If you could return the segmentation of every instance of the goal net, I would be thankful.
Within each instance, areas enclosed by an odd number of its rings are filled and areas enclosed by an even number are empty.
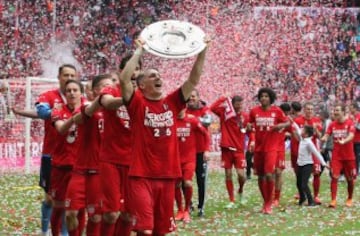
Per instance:
[[[34,105],[39,94],[48,90],[56,88],[58,85],[58,79],[47,79],[35,77],[29,77],[27,78],[21,78],[2,80],[1,81],[5,88],[1,89],[0,98],[0,172],[23,172],[27,173],[39,170],[40,159],[42,151],[44,128],[43,121],[39,119],[33,119],[16,116],[12,113],[11,108],[15,107],[19,109],[35,109]]]

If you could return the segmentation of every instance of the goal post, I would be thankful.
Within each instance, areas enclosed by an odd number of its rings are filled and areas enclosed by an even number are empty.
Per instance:
[[[21,116],[16,116],[11,112],[11,108],[14,107],[21,110],[35,110],[35,105],[36,100],[40,94],[51,89],[58,88],[58,79],[48,79],[36,77],[28,77],[26,78],[10,78],[6,80],[7,87],[3,92],[1,89],[0,98],[0,129],[1,133],[0,138],[0,173],[12,172],[27,173],[37,171],[39,167],[44,135],[44,120],[25,118]]]
[[[25,108],[26,110],[35,109],[34,105],[38,96],[42,93],[48,90],[57,88],[58,84],[58,79],[50,79],[34,77],[27,77],[26,80],[26,88],[25,86],[26,91],[25,95],[26,97]],[[31,133],[32,118],[25,118],[25,167],[25,173],[30,173],[32,166],[32,159],[33,157],[30,148],[32,140]],[[43,139],[44,131],[44,125],[42,125],[41,132]],[[41,151],[40,154],[41,156]]]

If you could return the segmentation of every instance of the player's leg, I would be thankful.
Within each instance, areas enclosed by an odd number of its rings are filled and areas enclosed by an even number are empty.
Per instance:
[[[273,204],[275,207],[279,205],[280,198],[283,182],[282,173],[285,168],[285,151],[278,151],[277,154],[276,166],[275,173],[275,187]]]
[[[178,210],[176,216],[175,215],[175,220],[180,221],[178,220],[183,220],[184,214],[184,210],[182,200],[182,191],[183,179],[181,178],[176,182],[175,189],[175,200],[177,207]]]
[[[319,161],[315,158],[313,158],[314,163],[313,166],[313,186],[314,196],[314,200],[317,204],[321,204],[321,202],[319,194],[320,190],[321,180],[322,167]]]
[[[191,220],[190,213],[192,194],[193,196],[193,185],[192,180],[194,175],[195,169],[195,162],[187,162],[182,166],[183,174],[183,180],[185,204],[184,213],[183,219],[184,223],[189,223]]]
[[[153,211],[153,216],[154,216],[153,220],[154,222],[153,235],[165,235],[172,232],[176,229],[176,225],[173,216],[174,192],[174,188],[175,180],[152,180],[152,186],[156,186],[156,191],[154,188],[152,192],[156,195],[153,195],[153,204],[154,202]]]
[[[246,173],[247,179],[251,179],[251,170],[253,166],[253,153],[249,151],[246,151]]]
[[[234,195],[234,186],[232,178],[233,155],[233,154],[234,153],[226,148],[222,148],[221,151],[221,159],[222,159],[221,163],[221,167],[224,168],[225,174],[225,183],[229,199],[229,203],[224,207],[229,209],[234,207],[235,198]]]
[[[48,155],[43,155],[42,154],[40,167],[39,186],[44,189],[45,192],[44,199],[41,204],[41,230],[42,234],[46,235],[48,231],[49,227],[52,210],[52,201],[51,197],[48,193],[50,184],[51,166],[51,157]]]
[[[310,177],[312,172],[313,166],[314,165],[310,164],[302,167],[303,168],[302,172],[301,187],[302,191],[305,195],[307,200],[308,200],[308,206],[312,206],[315,205],[314,199],[313,199],[311,191],[308,184],[309,180]],[[300,201],[299,202],[300,204]]]
[[[336,199],[337,195],[338,179],[340,176],[342,169],[342,165],[340,161],[335,160],[331,160],[330,164],[331,172],[331,186],[330,184],[331,192],[331,201],[328,207],[335,208],[337,203]]]
[[[152,235],[154,227],[154,210],[156,209],[154,205],[155,200],[153,190],[153,184],[156,184],[156,180],[147,179],[143,178],[129,177],[129,206],[130,214],[135,217],[136,221],[134,221],[133,230],[139,235]],[[174,193],[174,189],[175,181],[173,181],[171,187],[172,188],[168,190],[173,194],[171,200],[171,213],[167,220],[171,219],[175,222],[173,215]]]
[[[109,163],[102,162],[100,167],[101,171],[101,175],[100,175],[103,194],[103,219],[101,223],[101,235],[113,235],[115,231],[116,222],[120,214],[120,208],[121,194],[120,190],[121,184],[120,174],[118,169],[116,165]]]
[[[245,172],[246,166],[247,163],[243,152],[239,151],[241,152],[235,152],[234,155],[234,161],[233,159],[235,169],[236,169],[238,183],[239,185],[238,191],[239,201],[240,204],[245,204],[245,201],[243,191],[245,183],[247,179]]]
[[[353,204],[352,200],[353,198],[354,187],[355,185],[354,183],[357,176],[357,171],[356,160],[345,160],[347,161],[342,161],[343,165],[344,172],[347,182],[347,186],[348,196],[346,202],[346,206],[351,207]]]
[[[274,151],[272,152],[268,152],[264,153],[265,158],[264,159],[264,165],[265,185],[265,213],[267,214],[271,214],[272,212],[272,200],[275,184],[275,168],[277,157],[277,153],[278,152]]]
[[[207,167],[207,164],[205,160],[204,162],[204,154],[202,151],[201,153],[197,153],[196,160],[196,176],[198,188],[198,216],[201,217],[204,215],[204,208],[206,189]]]

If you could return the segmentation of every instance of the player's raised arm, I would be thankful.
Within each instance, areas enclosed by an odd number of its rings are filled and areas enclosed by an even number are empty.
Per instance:
[[[204,38],[206,44],[207,44],[203,51],[199,53],[193,66],[188,79],[185,81],[181,88],[182,90],[183,95],[186,101],[189,97],[190,97],[191,93],[197,85],[199,83],[200,77],[201,76],[205,60],[205,57],[208,46],[210,42],[210,38]]]
[[[132,77],[136,68],[139,64],[140,59],[144,51],[143,46],[144,42],[142,39],[138,39],[135,41],[137,48],[130,59],[126,64],[120,75],[119,79],[122,91],[122,97],[124,101],[124,102],[128,102],[130,99],[135,90],[133,85],[131,81],[131,77]]]

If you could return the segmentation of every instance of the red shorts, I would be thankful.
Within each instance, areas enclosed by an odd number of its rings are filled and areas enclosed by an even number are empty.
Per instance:
[[[284,170],[285,168],[285,151],[278,151],[277,153],[276,168],[276,169],[280,169]]]
[[[313,172],[312,170],[313,175],[317,175],[321,173],[322,169],[321,163],[320,162],[317,158],[313,156],[312,158],[313,160]]]
[[[182,175],[182,179],[185,180],[192,180],[195,172],[196,163],[194,162],[186,162],[181,164]]]
[[[277,157],[277,151],[273,151],[269,152],[255,152],[254,155],[254,170],[256,174],[261,176],[262,175],[273,173],[275,172],[275,168]]]
[[[330,163],[331,171],[332,175],[334,178],[338,178],[341,174],[341,171],[344,171],[346,178],[349,178],[356,179],[357,173],[356,165],[356,161],[354,160],[331,160]]]
[[[65,201],[66,196],[66,192],[72,173],[72,168],[68,167],[60,167],[52,166],[51,175],[50,190],[50,194],[52,198],[56,201]]]
[[[67,190],[65,204],[66,210],[78,210],[86,208],[89,216],[96,214],[101,214],[102,192],[103,191],[99,191],[99,186],[101,186],[101,181],[99,173],[93,173],[93,174],[83,171],[73,171]]]
[[[103,212],[127,211],[128,208],[126,203],[128,194],[127,195],[128,187],[128,176],[129,166],[116,165],[111,163],[103,162],[101,164],[101,180],[103,195],[103,207],[102,205]]]
[[[129,179],[129,186],[130,212],[135,218],[135,224],[133,229],[136,231],[151,230],[155,233],[160,234],[166,234],[175,230],[176,226],[173,214],[174,199],[175,193],[175,180],[171,179],[154,179],[131,177]]]
[[[245,169],[246,167],[246,161],[245,157],[244,152],[240,151],[232,151],[227,148],[221,148],[222,167],[226,169],[230,169],[234,166],[237,169]]]

